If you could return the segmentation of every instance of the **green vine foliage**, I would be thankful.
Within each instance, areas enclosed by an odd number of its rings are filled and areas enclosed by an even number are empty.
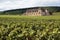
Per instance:
[[[35,20],[35,21],[31,19],[32,20],[26,20],[18,19],[20,20],[16,19],[17,20],[9,18],[7,19],[9,20],[5,20],[8,18],[5,19],[1,18],[0,23],[0,40],[60,40],[60,20],[52,20],[54,19],[47,20],[49,19],[42,20],[44,19],[39,20]]]

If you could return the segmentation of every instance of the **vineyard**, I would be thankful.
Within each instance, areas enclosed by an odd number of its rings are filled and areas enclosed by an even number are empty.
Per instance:
[[[57,17],[52,16],[54,17],[45,17],[47,16],[43,17],[20,17],[16,16],[18,17],[13,16],[12,18],[12,16],[8,17],[9,16],[0,16],[0,40],[60,40],[60,17],[55,16]],[[44,18],[45,18],[45,19],[44,20]]]

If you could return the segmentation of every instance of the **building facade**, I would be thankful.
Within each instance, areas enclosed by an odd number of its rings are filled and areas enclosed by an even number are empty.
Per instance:
[[[47,9],[35,8],[29,8],[31,9],[27,9],[25,13],[22,15],[33,16],[43,16],[50,15],[49,11]]]

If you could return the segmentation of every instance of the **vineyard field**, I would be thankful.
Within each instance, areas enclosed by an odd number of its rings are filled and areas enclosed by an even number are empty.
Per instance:
[[[26,16],[12,15],[0,15],[0,40],[60,40],[60,16],[58,15],[59,16],[54,15],[56,16]]]

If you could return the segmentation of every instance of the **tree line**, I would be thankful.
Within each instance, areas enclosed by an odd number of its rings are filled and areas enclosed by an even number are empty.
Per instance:
[[[27,9],[28,8],[23,8],[25,9],[18,9],[8,10],[1,12],[0,13],[1,14],[6,15],[4,14],[11,15],[9,14],[14,15],[20,15],[24,13]],[[47,9],[51,12],[60,12],[60,7],[41,7],[39,8]]]

